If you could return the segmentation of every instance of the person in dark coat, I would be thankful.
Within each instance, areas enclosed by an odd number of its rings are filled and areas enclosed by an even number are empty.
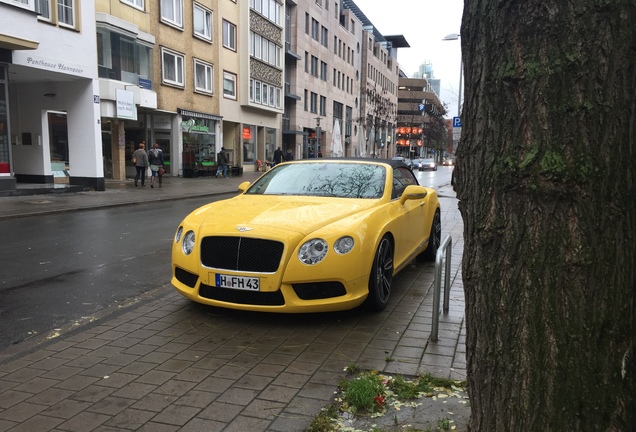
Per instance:
[[[216,177],[218,177],[222,173],[223,177],[228,178],[227,171],[228,166],[228,161],[227,154],[224,147],[221,147],[221,151],[218,153],[217,158],[218,170],[217,168]]]
[[[283,162],[284,158],[284,156],[283,152],[279,146],[274,152],[273,163],[274,166]]]

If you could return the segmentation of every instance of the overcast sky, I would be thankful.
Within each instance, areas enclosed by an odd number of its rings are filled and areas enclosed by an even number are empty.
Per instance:
[[[459,40],[451,41],[441,41],[447,35],[460,32],[461,21],[463,9],[463,0],[354,0],[360,9],[383,35],[404,35],[411,48],[398,49],[398,62],[409,77],[418,70],[420,64],[430,60],[433,67],[434,77],[441,80],[441,91],[440,100],[448,105],[447,119],[457,115],[457,106],[460,72],[461,53]]]

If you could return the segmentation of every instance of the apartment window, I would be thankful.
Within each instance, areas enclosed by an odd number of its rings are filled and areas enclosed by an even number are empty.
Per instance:
[[[236,74],[228,72],[224,72],[223,87],[223,91],[224,97],[236,100],[237,96],[236,86],[237,78]]]
[[[322,26],[321,29],[321,42],[323,46],[328,47],[328,30],[326,27]]]
[[[317,77],[318,75],[318,58],[314,56],[311,56],[311,73],[312,75]]]
[[[318,41],[319,39],[319,24],[317,20],[312,18],[312,22],[311,35],[314,40]]]
[[[124,3],[130,4],[132,6],[139,9],[144,10],[144,0],[120,0]]]
[[[315,113],[317,113],[317,99],[318,95],[316,93],[312,92],[311,91],[310,98],[310,112]]]
[[[305,30],[306,34],[309,34],[310,30],[310,18],[308,13],[306,13],[305,16]]]
[[[334,54],[337,54],[338,39],[337,36],[334,36]]]
[[[223,46],[230,49],[236,51],[236,26],[228,21],[223,20]]]
[[[262,56],[261,58],[266,62],[268,61],[269,51],[269,41],[266,39],[262,38]]]
[[[269,103],[269,85],[264,83],[262,85],[262,104],[264,105],[268,105]]]
[[[58,6],[58,22],[66,25],[71,27],[75,27],[74,6],[74,0],[58,0],[57,4]]]
[[[326,63],[321,61],[320,76],[320,77],[322,80],[327,81],[327,65]]]
[[[309,54],[306,50],[305,53],[305,58],[304,56],[305,64],[305,72],[308,73],[309,71]]]
[[[183,23],[183,0],[161,0],[161,17],[162,21],[181,27],[182,27]]]
[[[260,81],[256,81],[255,84],[255,102],[260,103],[261,103],[261,87],[262,83]]]
[[[196,59],[194,61],[195,73],[194,82],[196,91],[212,94],[213,92],[213,68],[211,64],[206,63]]]
[[[51,18],[51,9],[50,0],[36,0],[35,5],[35,11],[40,15],[39,17],[43,19],[50,20]]]
[[[304,92],[304,110],[307,111],[308,111],[308,90],[305,89]]]
[[[162,79],[164,83],[181,86],[184,86],[184,56],[175,52],[173,52],[162,48]]]
[[[193,9],[193,23],[194,31],[195,35],[201,38],[211,41],[212,39],[212,12],[195,3]]]
[[[270,86],[269,89],[270,93],[269,98],[269,105],[277,108],[278,104],[276,97],[276,89],[274,86]]]
[[[269,42],[269,55],[268,62],[273,65],[277,64],[276,63],[276,47],[274,43],[273,42]]]
[[[326,116],[326,97],[324,96],[320,96],[320,115],[325,116]]]
[[[352,19],[351,18],[350,29],[351,33],[355,33],[355,21]]]

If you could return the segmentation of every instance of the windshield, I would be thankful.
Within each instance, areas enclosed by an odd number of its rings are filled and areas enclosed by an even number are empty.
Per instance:
[[[245,193],[250,194],[285,195],[316,196],[323,196],[345,198],[365,198],[376,199],[383,196],[386,176],[386,171],[385,167],[373,164],[350,163],[320,163],[301,163],[280,165],[269,171],[254,183]]]

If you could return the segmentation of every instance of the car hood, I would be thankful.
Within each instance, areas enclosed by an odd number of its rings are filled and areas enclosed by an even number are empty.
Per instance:
[[[240,227],[248,229],[266,228],[271,229],[281,229],[306,235],[322,227],[343,219],[349,216],[369,209],[379,204],[380,199],[358,199],[294,196],[252,195],[240,195],[234,198],[209,204],[194,211],[187,219],[191,222],[198,223],[202,229],[220,232],[235,232]]]

